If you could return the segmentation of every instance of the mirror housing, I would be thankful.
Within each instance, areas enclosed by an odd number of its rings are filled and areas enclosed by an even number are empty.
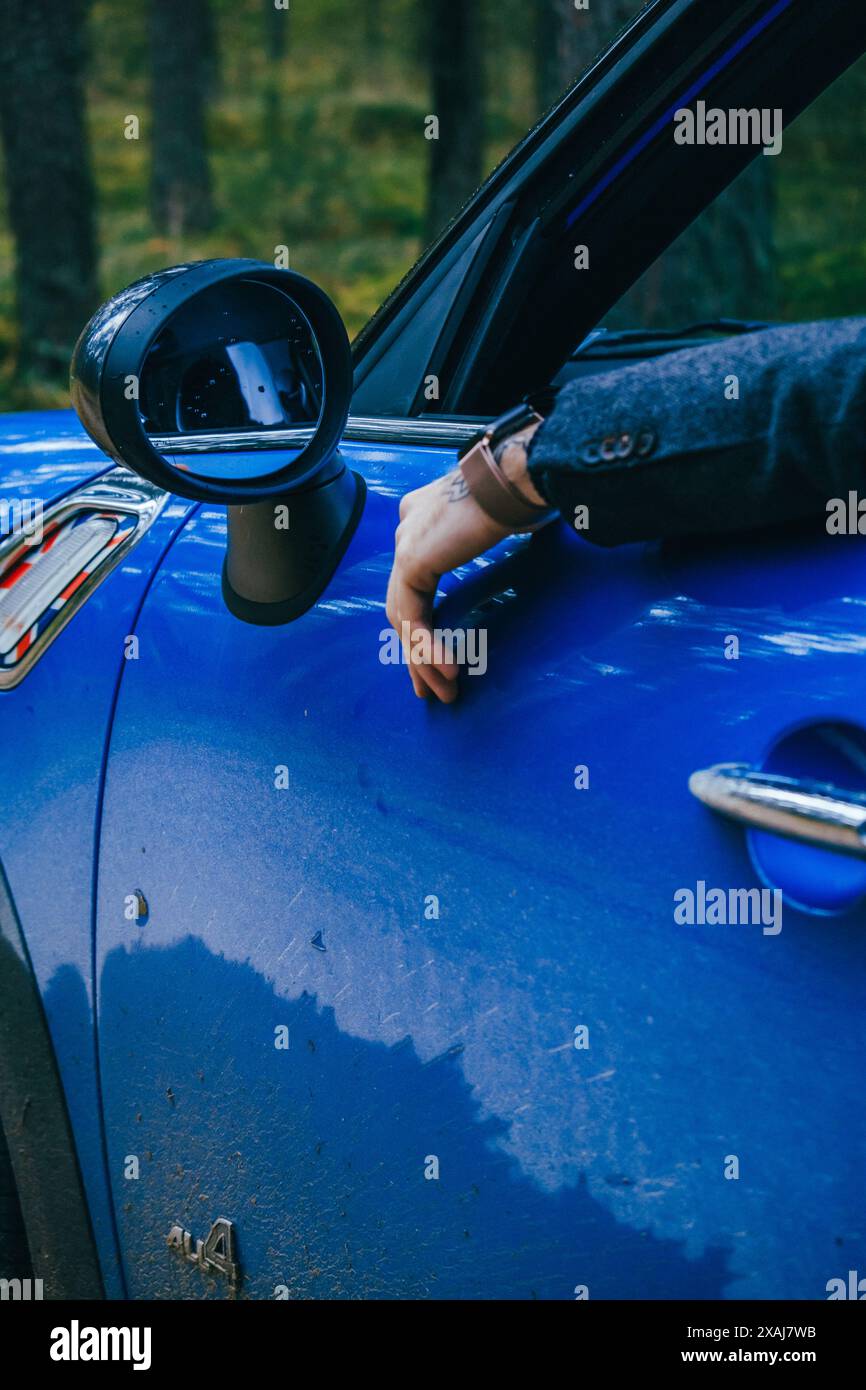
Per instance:
[[[71,400],[88,434],[106,454],[166,490],[197,501],[224,502],[228,507],[228,544],[222,589],[230,610],[247,621],[270,624],[289,621],[307,609],[325,588],[361,516],[364,482],[347,470],[337,450],[347,419],[352,390],[352,363],[346,330],[333,303],[317,285],[298,274],[255,260],[229,259],[179,265],[146,276],[105,303],[85,327],[74,349],[71,372]],[[291,508],[288,529],[278,527],[276,516]]]

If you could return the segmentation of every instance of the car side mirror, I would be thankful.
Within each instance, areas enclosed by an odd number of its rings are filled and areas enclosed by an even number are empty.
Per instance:
[[[147,276],[107,301],[85,327],[74,349],[71,372],[71,400],[86,431],[105,453],[165,489],[198,501],[224,502],[228,509],[228,541],[222,580],[225,601],[235,616],[259,624],[286,623],[306,611],[324,590],[359,521],[364,499],[364,481],[347,469],[338,451],[352,394],[352,364],[347,334],[334,304],[317,285],[295,273],[253,260],[229,259],[179,265]]]

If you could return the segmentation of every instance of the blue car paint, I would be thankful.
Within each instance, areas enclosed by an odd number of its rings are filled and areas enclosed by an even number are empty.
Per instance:
[[[103,762],[126,635],[134,629],[135,616],[159,559],[192,505],[175,498],[121,564],[94,593],[19,687],[0,693],[0,795],[4,812],[0,825],[0,851],[42,997],[66,1095],[108,1296],[124,1294],[104,1161],[95,1034],[93,959],[93,878]],[[0,416],[0,499],[38,498],[47,506],[111,466],[89,439],[72,411]]]
[[[221,511],[200,512],[168,557],[138,625],[142,659],[126,665],[108,779],[99,942],[103,1079],[113,1182],[132,1293],[195,1292],[198,1275],[166,1255],[162,1238],[176,1218],[202,1233],[216,1214],[236,1219],[249,1295],[399,1293],[569,1297],[569,1278],[618,1297],[643,1292],[812,1296],[855,1219],[846,1202],[863,1150],[859,1131],[833,1171],[820,1147],[839,1143],[863,1045],[857,1005],[860,914],[819,923],[790,914],[778,939],[751,928],[672,928],[671,890],[700,874],[714,884],[753,882],[739,832],[714,821],[683,793],[686,771],[720,757],[758,758],[784,727],[800,718],[861,717],[855,677],[863,572],[862,544],[814,543],[808,558],[791,542],[719,544],[701,555],[645,548],[601,554],[560,530],[451,579],[450,622],[474,606],[491,632],[489,676],[468,679],[460,709],[426,708],[409,697],[405,672],[379,663],[382,602],[398,495],[447,465],[446,453],[351,446],[345,451],[373,487],[364,522],[323,602],[289,629],[249,629],[225,614],[217,588],[225,528]],[[88,772],[97,772],[106,711],[92,697],[113,685],[117,660],[94,672],[92,659],[125,632],[173,521],[167,512],[126,564],[105,582],[23,685],[3,696],[7,748],[33,748],[31,759],[10,758],[1,783],[24,813],[6,826],[3,853],[48,1011],[84,1168],[110,1293],[118,1291],[101,1181],[90,1037]],[[726,1229],[719,1152],[706,1150],[716,1128],[724,1150],[749,1156],[756,1212],[750,1245]],[[825,1176],[822,1231],[796,1235],[805,1146]],[[129,888],[143,887],[152,912],[147,928],[130,927],[117,908]],[[602,801],[572,789],[570,759],[589,762]],[[819,1057],[825,1064],[794,1116],[785,1102]],[[579,1021],[602,1041],[600,1058],[570,1046]],[[743,666],[722,662],[726,632],[741,634]],[[142,1179],[123,1180],[124,1156],[141,1150]],[[291,767],[289,792],[274,790],[272,764]],[[691,699],[711,716],[692,728],[681,712]],[[273,1026],[289,1024],[289,1054],[273,1048]],[[442,899],[439,922],[423,918],[428,892]],[[429,1154],[442,1164],[438,1183],[422,1178]],[[688,1121],[666,1135],[669,1109]],[[669,932],[661,960],[650,936]]]
[[[827,1281],[862,1260],[862,1182],[866,1129],[856,1094],[864,1055],[862,905],[844,917],[816,918],[788,909],[778,936],[760,926],[677,926],[672,912],[678,887],[750,887],[757,882],[741,829],[713,817],[686,792],[688,773],[716,761],[760,761],[785,730],[802,721],[863,718],[864,542],[804,534],[598,551],[562,526],[478,561],[447,581],[441,626],[480,622],[489,630],[488,674],[465,678],[461,703],[448,709],[415,700],[404,669],[381,662],[384,601],[399,496],[451,463],[445,451],[347,445],[344,453],[371,486],[363,521],[324,597],[286,628],[248,627],[228,615],[219,592],[226,519],[216,507],[196,511],[168,553],[137,622],[141,658],[124,668],[105,783],[96,943],[100,1054],[110,1174],[128,1289],[134,1297],[225,1296],[164,1245],[176,1221],[202,1239],[217,1216],[235,1221],[246,1297],[571,1297],[584,1284],[592,1297],[823,1298]],[[124,900],[139,889],[149,902],[146,927],[124,919]],[[739,660],[724,657],[729,634],[740,637]],[[579,764],[589,766],[589,790],[573,786]],[[723,1176],[731,1155],[741,1164],[738,1182]],[[578,1026],[589,1028],[589,1049],[573,1046]]]
[[[0,500],[39,499],[45,505],[58,500],[69,491],[109,467],[110,463],[84,432],[74,410],[0,414]]]

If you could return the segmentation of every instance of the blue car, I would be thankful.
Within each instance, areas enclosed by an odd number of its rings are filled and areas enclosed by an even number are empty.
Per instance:
[[[334,306],[310,280],[262,262],[229,260],[177,266],[136,283],[97,313],[75,350],[72,410],[0,418],[0,863],[0,1275],[41,1278],[45,1298],[134,1299],[815,1299],[860,1295],[866,1122],[858,1096],[864,1063],[866,539],[788,528],[687,543],[595,548],[566,519],[500,546],[441,582],[441,626],[476,637],[454,707],[414,700],[384,609],[400,497],[445,472],[482,425],[532,392],[760,324],[699,316],[675,329],[630,331],[608,316],[625,294],[764,152],[760,143],[680,141],[678,111],[783,112],[786,131],[866,51],[866,13],[845,0],[655,0],[493,173],[350,347]]]

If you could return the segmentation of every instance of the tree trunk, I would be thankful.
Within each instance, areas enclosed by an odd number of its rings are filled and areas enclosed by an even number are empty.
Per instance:
[[[67,377],[71,347],[97,302],[96,255],[93,219],[94,195],[88,155],[83,87],[86,46],[86,8],[84,0],[67,0],[59,6],[48,0],[2,0],[0,7],[0,129],[4,147],[9,220],[15,243],[17,316],[20,335],[18,371],[62,382]]]
[[[636,0],[605,0],[601,5],[594,0],[587,9],[575,9],[574,0],[535,0],[535,75],[536,97],[539,114],[549,108],[577,79],[595,57],[638,10]]]
[[[289,43],[291,20],[290,7],[279,8],[274,4],[274,0],[263,0],[265,11],[264,15],[265,27],[265,49],[267,57],[272,64],[277,64],[287,55]]]
[[[364,9],[364,44],[368,59],[376,59],[381,51],[383,36],[382,13],[381,0],[365,0]]]
[[[429,16],[428,50],[431,79],[431,114],[438,119],[438,138],[430,139],[430,156],[427,219],[428,238],[437,235],[481,182],[484,154],[484,103],[482,58],[483,48],[479,0],[424,0]]]
[[[539,116],[550,108],[561,92],[558,55],[559,17],[557,13],[557,0],[538,0],[534,12],[534,67],[536,111]]]
[[[604,320],[610,328],[633,327],[672,328],[707,319],[733,317],[748,319],[772,319],[778,314],[778,292],[773,235],[774,191],[772,160],[759,156],[649,268]]]
[[[214,220],[205,124],[205,104],[215,70],[213,32],[208,0],[151,0],[152,130],[151,211],[155,229],[176,238],[188,231],[208,230]]]

